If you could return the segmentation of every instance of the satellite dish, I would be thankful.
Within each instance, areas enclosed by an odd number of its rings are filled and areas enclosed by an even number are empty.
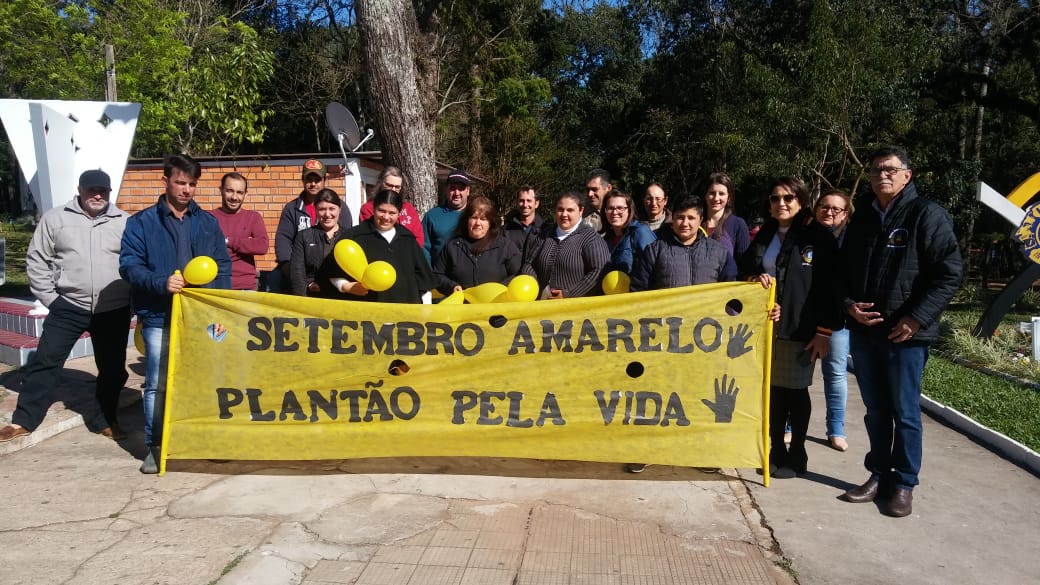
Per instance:
[[[360,145],[361,141],[360,130],[354,117],[346,107],[337,102],[332,102],[327,105],[326,112],[326,119],[328,128],[340,143],[341,147],[352,152]]]

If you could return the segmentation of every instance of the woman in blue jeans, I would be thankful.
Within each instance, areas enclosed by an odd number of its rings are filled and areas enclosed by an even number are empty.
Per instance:
[[[844,428],[847,394],[847,364],[849,352],[849,329],[843,328],[832,332],[830,339],[830,350],[827,356],[821,360],[826,408],[826,429],[829,445],[836,450],[844,452],[849,448]],[[830,230],[837,240],[839,249],[843,243],[846,225],[854,209],[849,195],[842,191],[835,190],[826,192],[817,199],[814,211],[816,221]]]

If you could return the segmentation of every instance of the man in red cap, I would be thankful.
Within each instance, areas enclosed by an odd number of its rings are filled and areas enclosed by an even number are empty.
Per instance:
[[[297,198],[286,204],[280,217],[275,236],[275,248],[277,267],[269,276],[267,288],[273,292],[287,292],[289,287],[289,266],[293,244],[296,234],[313,226],[317,223],[315,201],[319,192],[326,187],[325,182],[327,171],[326,165],[319,159],[309,159],[303,164],[302,175],[303,189]],[[338,223],[344,230],[353,226],[353,220],[349,207],[342,206]]]

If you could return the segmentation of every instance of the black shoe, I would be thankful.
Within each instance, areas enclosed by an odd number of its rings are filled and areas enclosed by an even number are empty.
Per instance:
[[[625,465],[625,470],[630,473],[640,473],[644,471],[650,464],[633,463],[629,463]]]
[[[839,498],[844,501],[852,503],[865,503],[874,501],[877,498],[879,489],[879,479],[870,478],[867,482],[860,486],[847,491]]]

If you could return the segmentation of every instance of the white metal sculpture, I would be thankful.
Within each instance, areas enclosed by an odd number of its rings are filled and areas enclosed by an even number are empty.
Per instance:
[[[9,100],[0,100],[0,116],[23,174],[38,210],[41,214],[52,208],[64,205],[76,195],[76,182],[81,172],[92,169],[102,169],[111,176],[113,189],[112,201],[116,203],[141,108],[140,103],[45,100]]]

